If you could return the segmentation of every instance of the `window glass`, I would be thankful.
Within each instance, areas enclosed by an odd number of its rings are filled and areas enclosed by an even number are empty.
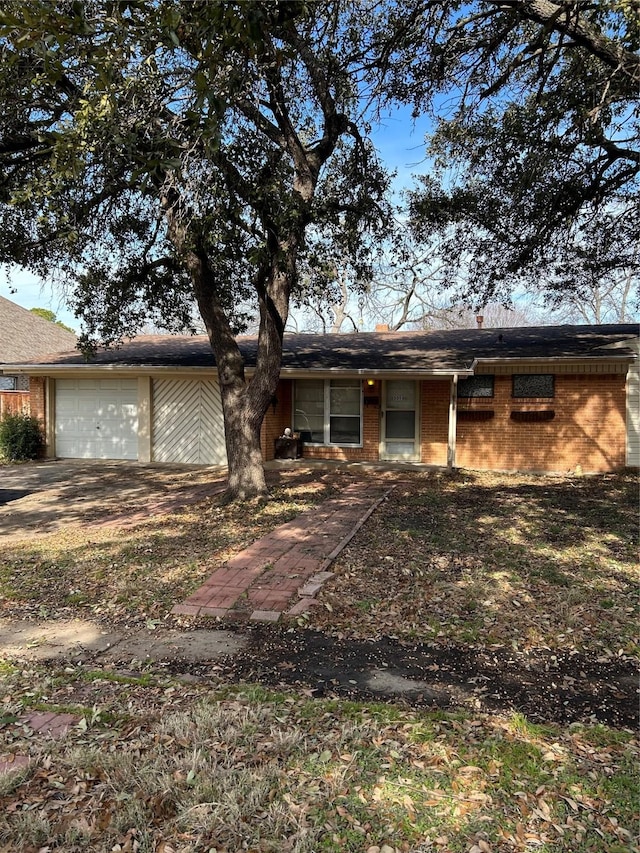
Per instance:
[[[0,376],[0,391],[11,391],[16,390],[17,383],[16,377],[10,376]]]
[[[333,444],[360,444],[361,438],[360,434],[361,424],[360,416],[361,410],[361,388],[359,380],[331,380],[329,393],[330,419],[329,441]]]
[[[332,381],[330,391],[330,410],[332,415],[336,414],[355,415],[359,416],[360,412],[360,386],[337,386],[335,381]]]
[[[385,434],[387,439],[409,439],[413,440],[415,436],[415,411],[410,411],[404,412],[387,410],[386,415]]]
[[[513,397],[529,397],[554,398],[554,374],[513,374]]]
[[[386,406],[387,410],[391,409],[404,410],[415,410],[415,384],[413,381],[401,380],[391,380],[386,383]]]
[[[330,443],[335,444],[360,444],[360,417],[352,417],[334,416],[332,415],[330,419]]]
[[[299,432],[304,441],[314,443],[324,443],[324,380],[297,380],[295,387],[294,431]]]
[[[300,434],[303,441],[321,444],[361,444],[361,384],[356,378],[346,380],[297,380],[295,385],[294,430]]]
[[[494,396],[494,375],[476,375],[459,379],[457,389],[457,394],[459,398],[489,398]]]

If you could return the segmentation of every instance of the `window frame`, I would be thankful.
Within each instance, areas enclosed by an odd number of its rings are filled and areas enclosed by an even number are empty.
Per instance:
[[[320,446],[359,448],[363,447],[363,393],[361,380],[357,378],[340,377],[316,379],[312,376],[305,379],[295,379],[293,390],[293,428],[295,432],[304,432],[296,423],[298,388],[299,383],[307,381],[320,381],[324,382],[323,393],[323,442],[306,441],[305,445],[322,447]],[[358,414],[346,415],[331,410],[331,391],[333,382],[349,382],[350,384],[342,387],[358,388]],[[345,417],[357,419],[358,423],[359,442],[331,442],[331,424],[332,418]]]
[[[555,374],[551,373],[526,373],[520,374],[514,373],[512,376],[512,399],[522,400],[523,399],[549,400],[555,398]],[[516,383],[518,380],[531,378],[532,377],[543,377],[551,379],[551,394],[529,393],[516,393]]]
[[[18,380],[17,376],[11,375],[2,375],[0,378],[0,391],[4,391],[9,392],[18,390]],[[1,387],[1,383],[5,381],[12,383],[12,387]]]
[[[457,397],[461,400],[484,400],[493,399],[495,395],[495,374],[475,374],[472,376],[459,377],[457,384]],[[480,379],[490,380],[491,390],[491,394],[470,394],[466,395],[460,393],[461,386],[465,381],[474,380],[482,380]]]

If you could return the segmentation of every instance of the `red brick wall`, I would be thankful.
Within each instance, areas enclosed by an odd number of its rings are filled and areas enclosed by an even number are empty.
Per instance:
[[[458,412],[484,410],[493,410],[495,415],[490,421],[457,421],[456,466],[492,470],[570,471],[579,466],[586,472],[604,472],[624,466],[626,437],[625,414],[625,375],[568,375],[556,374],[555,379],[555,396],[551,399],[516,399],[512,397],[512,376],[495,376],[494,398],[458,400]],[[510,416],[512,411],[539,411],[552,409],[555,413],[554,419],[546,422],[514,422]]]
[[[624,467],[626,438],[625,413],[625,375],[566,375],[558,374],[555,378],[555,395],[553,399],[512,399],[512,376],[495,376],[494,398],[458,400],[458,411],[493,410],[494,418],[486,421],[457,421],[456,466],[492,470],[570,471],[579,466],[586,472],[601,472]],[[450,380],[421,381],[420,444],[420,462],[444,467],[447,463],[448,420]],[[365,404],[363,410],[363,447],[356,448],[305,445],[305,458],[353,461],[375,461],[379,460],[381,384],[378,380],[373,388],[363,386],[364,397],[378,398],[378,404]],[[264,459],[268,460],[274,457],[274,439],[292,424],[292,380],[282,380],[278,388],[276,412],[270,407],[265,418],[261,436]],[[522,423],[513,421],[510,416],[513,410],[541,411],[553,409],[555,416],[550,422]]]
[[[425,464],[438,465],[447,465],[448,424],[450,391],[450,379],[445,380],[425,381],[421,382],[421,410],[420,461]]]
[[[30,377],[30,407],[31,415],[37,418],[45,428],[45,406],[46,402],[45,397],[46,379],[43,377]]]
[[[42,433],[45,440],[45,445],[40,452],[43,457],[47,455],[48,451],[46,421],[46,379],[43,377],[30,377],[29,382],[29,402],[30,414],[38,419],[42,428]]]
[[[264,461],[274,460],[274,440],[283,434],[285,427],[292,427],[292,416],[291,412],[292,396],[292,380],[280,380],[276,394],[277,403],[275,407],[270,406],[265,416],[261,431],[261,448]]]

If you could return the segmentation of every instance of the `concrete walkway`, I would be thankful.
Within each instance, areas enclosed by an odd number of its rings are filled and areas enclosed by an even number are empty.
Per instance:
[[[276,529],[253,544],[212,573],[206,582],[182,603],[174,606],[171,612],[176,615],[228,618],[242,617],[255,621],[276,622],[284,612],[291,617],[302,613],[315,603],[314,595],[332,574],[328,569],[332,562],[376,508],[394,487],[370,481],[350,484],[338,497],[328,500]]]

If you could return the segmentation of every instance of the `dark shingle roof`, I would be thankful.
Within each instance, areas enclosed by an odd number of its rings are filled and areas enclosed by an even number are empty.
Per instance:
[[[76,335],[0,296],[0,363],[25,362],[52,352],[68,351],[76,345]]]
[[[285,334],[283,370],[310,370],[379,371],[418,370],[428,372],[469,370],[476,360],[558,358],[568,359],[634,357],[633,343],[640,331],[635,323],[618,325],[537,327],[339,334],[329,335]],[[118,348],[100,351],[90,364],[107,365],[186,367],[214,367],[214,359],[207,336],[152,335],[134,338]],[[78,351],[38,359],[32,363],[59,365],[85,363]],[[238,339],[248,367],[255,365],[257,350],[257,337],[246,336]]]

